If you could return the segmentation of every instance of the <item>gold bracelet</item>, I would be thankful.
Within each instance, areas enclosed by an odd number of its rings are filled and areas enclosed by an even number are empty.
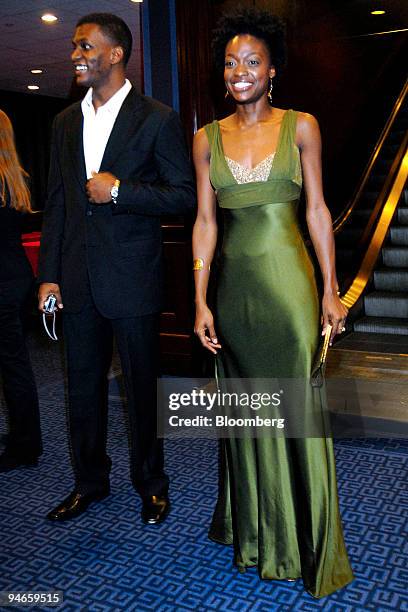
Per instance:
[[[201,258],[197,258],[193,260],[193,271],[198,271],[203,270],[204,266],[204,260]]]

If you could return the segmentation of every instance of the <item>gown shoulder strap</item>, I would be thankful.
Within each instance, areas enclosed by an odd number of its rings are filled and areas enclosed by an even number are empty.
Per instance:
[[[287,143],[291,144],[295,144],[296,134],[296,128],[297,122],[298,112],[291,109],[288,109],[285,114],[284,119],[284,123],[281,128],[285,131],[285,139]]]
[[[218,144],[219,140],[219,127],[218,122],[219,121],[215,120],[213,122],[205,125],[204,128],[205,131],[209,142],[210,151],[212,152],[215,146]]]
[[[276,177],[280,175],[288,177],[297,184],[301,185],[301,171],[299,150],[296,144],[296,128],[298,112],[288,108],[283,117],[279,138],[277,152],[274,161],[274,176]]]

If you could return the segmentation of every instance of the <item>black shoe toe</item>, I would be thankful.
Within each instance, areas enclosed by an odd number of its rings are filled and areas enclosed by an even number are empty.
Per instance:
[[[142,510],[141,514],[142,520],[145,524],[153,525],[162,523],[166,518],[170,510],[170,502],[167,497],[151,496],[143,499],[143,503]]]
[[[88,493],[84,494],[74,490],[64,501],[47,514],[47,519],[53,521],[66,521],[77,517],[84,513],[90,504],[94,502],[99,501],[105,498],[109,495],[109,490],[107,489],[94,493]]]

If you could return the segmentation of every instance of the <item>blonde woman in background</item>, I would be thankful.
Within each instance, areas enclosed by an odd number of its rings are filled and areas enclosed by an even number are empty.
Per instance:
[[[38,399],[36,386],[23,331],[22,310],[33,286],[33,273],[21,242],[23,216],[32,212],[29,191],[26,181],[28,176],[21,166],[16,149],[12,124],[6,114],[0,110],[0,371],[3,383],[3,391],[6,404],[9,429],[5,448],[0,457],[0,472],[6,472],[20,467],[37,465],[42,449]]]

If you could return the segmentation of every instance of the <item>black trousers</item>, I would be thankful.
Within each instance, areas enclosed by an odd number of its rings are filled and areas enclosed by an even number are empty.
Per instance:
[[[78,313],[63,313],[63,322],[67,359],[68,385],[68,428],[71,456],[77,489],[85,493],[96,492],[109,486],[110,459],[106,452],[108,408],[108,373],[112,358],[113,337],[116,342],[121,361],[127,399],[127,408],[131,482],[142,497],[153,495],[168,495],[168,478],[164,472],[163,451],[163,441],[157,439],[156,394],[158,367],[158,314],[118,319],[107,319],[100,314],[89,293],[84,308]]]
[[[5,281],[0,282],[0,370],[3,382],[3,390],[6,403],[9,429],[6,447],[7,452],[17,457],[38,457],[42,452],[42,448],[39,409],[37,390],[24,334],[22,318],[24,306],[32,288],[33,278],[28,276],[11,282]]]

